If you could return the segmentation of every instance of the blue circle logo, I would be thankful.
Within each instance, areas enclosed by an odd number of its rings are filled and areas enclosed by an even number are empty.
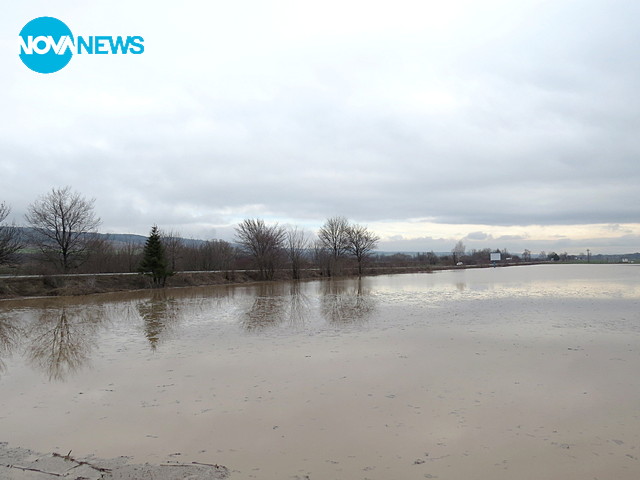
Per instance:
[[[20,39],[20,58],[27,67],[36,72],[46,74],[57,72],[66,66],[73,56],[74,40],[72,32],[64,22],[52,17],[39,17],[28,22],[19,33]]]

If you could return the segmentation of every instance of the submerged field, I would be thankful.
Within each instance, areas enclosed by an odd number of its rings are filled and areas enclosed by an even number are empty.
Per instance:
[[[629,265],[544,265],[371,277],[333,281],[283,282],[0,302],[0,442],[41,451],[105,457],[130,456],[133,463],[200,462],[226,465],[233,478],[285,479],[544,478],[581,479],[601,478],[636,479],[640,474],[640,380],[640,267]]]

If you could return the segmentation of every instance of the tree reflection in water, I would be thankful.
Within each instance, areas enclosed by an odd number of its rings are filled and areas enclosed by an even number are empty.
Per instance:
[[[71,310],[64,306],[59,309],[44,310],[33,326],[29,334],[29,345],[27,351],[27,357],[32,364],[45,372],[51,380],[62,381],[82,367],[89,359],[96,342],[97,330],[104,317],[100,309],[83,309]]]
[[[282,324],[287,320],[289,327],[296,328],[304,325],[309,309],[309,299],[302,291],[300,281],[259,284],[256,288],[255,297],[248,310],[243,314],[241,322],[243,328],[248,331],[257,331],[275,327]]]
[[[6,316],[0,316],[0,375],[6,371],[6,366],[4,359],[12,355],[19,342],[20,338],[22,335],[22,329],[17,324],[17,320],[14,318]]]
[[[297,328],[304,326],[311,310],[311,303],[308,297],[303,292],[305,283],[293,282],[291,283],[267,283],[257,286],[254,298],[250,306],[243,315],[241,321],[243,328],[249,331],[257,331],[277,327],[288,319],[288,327]],[[375,301],[362,279],[347,279],[321,282],[319,300],[321,316],[329,323],[335,325],[342,325],[365,322],[375,309]]]
[[[250,307],[244,314],[241,321],[243,328],[249,331],[263,330],[272,327],[276,326],[281,323],[284,317],[287,302],[285,296],[284,283],[267,283],[259,284],[256,288],[255,297]]]
[[[154,291],[151,298],[137,305],[138,312],[144,323],[144,333],[150,344],[152,350],[155,351],[161,338],[166,336],[175,325],[179,322],[180,314],[180,304],[176,298],[167,295],[165,290]]]
[[[289,293],[290,302],[289,315],[289,322],[292,327],[304,325],[310,308],[310,302],[308,297],[302,292],[300,281],[295,281],[290,284]]]
[[[337,280],[329,280],[321,284],[320,307],[323,316],[330,324],[345,324],[362,323],[368,320],[368,319],[375,309],[375,302],[370,293],[370,289],[364,286],[362,277],[357,279]]]
[[[236,299],[236,288],[225,289],[212,296],[209,292],[202,296],[183,297],[163,291],[153,292],[151,298],[135,299],[122,303],[95,304],[59,302],[52,306],[0,315],[0,374],[6,371],[5,359],[20,351],[34,367],[45,372],[50,380],[64,380],[88,363],[98,340],[100,327],[109,318],[127,325],[141,323],[143,333],[154,352],[163,340],[169,337],[178,324],[193,316],[211,316],[214,310],[237,321],[247,331],[257,332],[279,327],[294,330],[307,327],[307,322],[323,320],[331,325],[345,325],[366,322],[375,310],[375,299],[362,279],[344,279],[321,282],[281,282],[265,283],[240,290]],[[307,289],[314,290],[318,284],[320,291],[306,294]]]

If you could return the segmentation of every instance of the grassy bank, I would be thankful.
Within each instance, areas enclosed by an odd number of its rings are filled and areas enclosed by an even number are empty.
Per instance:
[[[78,274],[54,275],[0,276],[0,299],[52,296],[70,296],[145,289],[152,288],[150,278],[141,274],[133,273],[118,273],[114,274]],[[240,284],[261,281],[258,270],[232,270],[230,271],[202,272],[178,272],[167,279],[165,288],[230,284]],[[420,273],[444,270],[479,268],[488,268],[494,265],[479,265],[448,266],[372,267],[364,270],[363,275],[368,276],[407,273]],[[304,269],[300,271],[301,279],[326,278],[319,269]],[[292,280],[292,275],[290,270],[278,270],[274,280]],[[338,277],[357,276],[357,269],[344,269]],[[521,265],[531,265],[545,262],[522,262],[515,264],[497,264],[498,267]]]
[[[0,299],[43,296],[64,296],[135,290],[151,288],[151,284],[149,278],[141,274],[92,274],[76,275],[71,274],[67,275],[56,275],[5,277],[0,278]],[[179,287],[251,282],[256,280],[250,273],[238,272],[196,272],[194,273],[177,273],[167,280],[166,287]]]
[[[149,277],[139,274],[66,274],[68,275],[14,276],[8,276],[0,277],[0,299],[27,297],[85,295],[89,294],[152,288]],[[167,279],[166,288],[226,284],[239,284],[260,281],[259,272],[250,270],[240,271],[210,272],[178,272]],[[421,272],[430,271],[430,268],[406,267],[385,267],[368,269],[364,271],[366,275]],[[322,278],[321,271],[313,269],[301,270],[301,278]],[[277,272],[275,280],[288,280],[292,278],[290,270],[282,270]],[[343,276],[353,275],[356,271],[344,271]]]

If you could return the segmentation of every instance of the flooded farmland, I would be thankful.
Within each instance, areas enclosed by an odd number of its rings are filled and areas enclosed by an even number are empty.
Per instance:
[[[289,282],[144,291],[77,297],[0,301],[0,442],[41,451],[110,457],[128,456],[137,463],[198,462],[225,464],[233,478],[284,479],[407,479],[432,478],[541,479],[637,479],[640,473],[640,267],[633,265],[543,265],[301,282]]]

